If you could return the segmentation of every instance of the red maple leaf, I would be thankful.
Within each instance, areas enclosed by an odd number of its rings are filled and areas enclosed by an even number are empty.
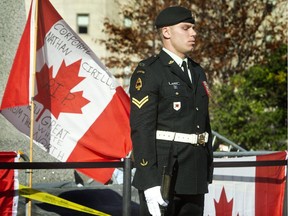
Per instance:
[[[53,67],[52,65],[50,68],[45,64],[39,73],[36,74],[38,94],[33,98],[44,106],[44,108],[49,109],[52,114],[57,118],[58,118],[61,112],[72,113],[82,113],[81,108],[91,101],[89,101],[82,96],[83,91],[75,92],[71,92],[71,89],[74,87],[84,79],[84,77],[80,77],[78,76],[81,60],[67,66],[64,61],[63,61],[54,79],[52,75]]]
[[[216,212],[216,216],[232,216],[233,204],[233,199],[231,199],[228,203],[227,199],[226,194],[224,187],[223,186],[220,197],[219,202],[218,202],[214,199],[215,208]]]

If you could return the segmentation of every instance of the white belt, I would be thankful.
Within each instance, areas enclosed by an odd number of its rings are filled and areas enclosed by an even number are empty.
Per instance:
[[[195,145],[205,145],[206,142],[208,142],[209,134],[206,132],[199,134],[192,134],[182,133],[167,131],[157,130],[156,133],[156,139],[163,140],[180,142],[187,143]]]

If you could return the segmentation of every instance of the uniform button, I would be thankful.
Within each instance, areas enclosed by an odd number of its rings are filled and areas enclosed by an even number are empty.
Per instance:
[[[177,95],[179,95],[179,92],[174,93]]]
[[[197,112],[199,109],[197,106],[196,108]]]
[[[198,130],[200,127],[198,124],[197,126]]]

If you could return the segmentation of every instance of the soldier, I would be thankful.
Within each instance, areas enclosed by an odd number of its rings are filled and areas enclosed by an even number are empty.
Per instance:
[[[140,62],[133,74],[130,83],[131,113],[130,120],[134,159],[136,170],[132,185],[138,189],[140,202],[140,216],[152,215],[157,216],[161,214],[163,207],[168,206],[164,215],[203,215],[204,205],[204,196],[208,191],[208,184],[212,182],[213,168],[213,162],[212,139],[208,109],[209,91],[205,74],[201,66],[186,55],[194,49],[196,36],[195,21],[190,10],[179,6],[165,8],[156,18],[155,25],[159,32],[162,41],[163,47],[159,54]],[[169,191],[169,197],[166,196]]]

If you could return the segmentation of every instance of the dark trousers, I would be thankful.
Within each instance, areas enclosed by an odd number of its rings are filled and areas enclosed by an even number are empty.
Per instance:
[[[177,194],[172,198],[171,199],[168,206],[163,215],[166,216],[203,216],[204,208],[204,194],[194,195],[181,195]],[[144,191],[139,191],[140,209],[140,216],[150,216],[144,194]]]

